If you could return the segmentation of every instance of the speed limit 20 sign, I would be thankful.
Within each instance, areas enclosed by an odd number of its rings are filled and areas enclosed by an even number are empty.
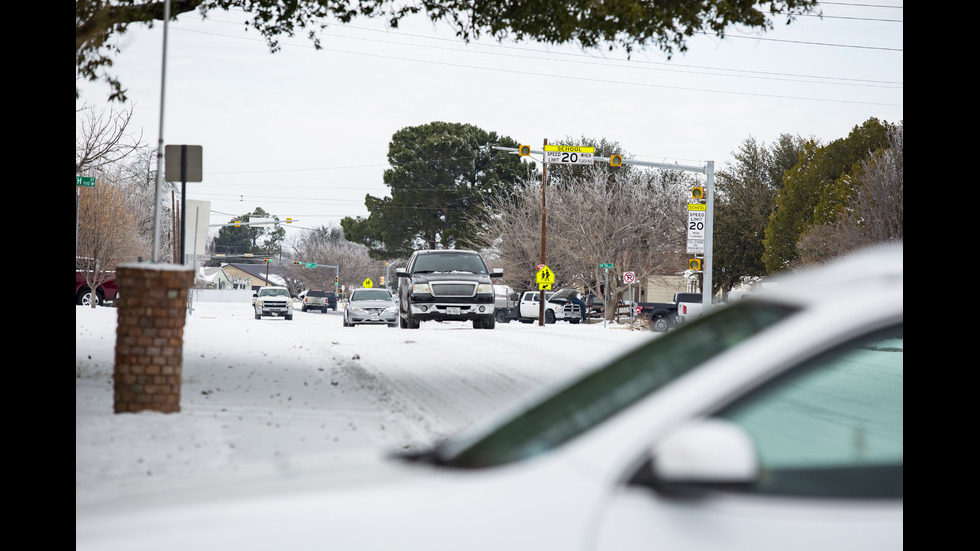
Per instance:
[[[594,164],[594,147],[580,146],[554,145],[544,145],[544,151],[545,157],[544,159],[546,163],[564,164],[586,164],[590,165]]]
[[[623,273],[623,282],[627,284],[632,284],[635,280],[635,273],[631,271],[628,271]]]

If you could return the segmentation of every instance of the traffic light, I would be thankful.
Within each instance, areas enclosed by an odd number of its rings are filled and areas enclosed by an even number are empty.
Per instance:
[[[335,287],[337,285],[339,285],[339,277],[335,277],[334,280]]]
[[[295,261],[295,259],[292,263],[294,264],[292,265],[299,265],[303,263],[300,261]]]
[[[689,259],[689,269],[695,271],[702,271],[702,260],[697,258]]]
[[[531,151],[530,146],[528,145],[520,145],[518,149],[519,156],[529,156]]]
[[[611,155],[610,158],[610,166],[617,167],[623,166],[622,165],[622,156],[620,155]]]
[[[705,199],[705,191],[703,187],[694,187],[691,191],[691,195],[693,199]]]

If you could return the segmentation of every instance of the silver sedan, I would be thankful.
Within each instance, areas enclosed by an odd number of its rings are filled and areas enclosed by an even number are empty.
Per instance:
[[[345,305],[343,323],[344,327],[351,327],[361,324],[386,324],[390,327],[396,327],[398,323],[398,309],[390,292],[384,289],[357,289],[352,292]]]

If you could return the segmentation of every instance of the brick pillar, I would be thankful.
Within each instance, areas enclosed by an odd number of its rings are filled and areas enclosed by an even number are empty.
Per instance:
[[[183,329],[185,323],[189,289],[193,283],[193,270],[179,266],[160,264],[137,264],[117,266],[116,277],[119,293],[114,373],[114,413],[121,413],[148,410],[170,413],[179,412],[182,371]]]

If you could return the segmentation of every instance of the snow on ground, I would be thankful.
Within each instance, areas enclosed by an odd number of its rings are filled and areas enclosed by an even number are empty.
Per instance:
[[[615,324],[498,324],[495,330],[474,330],[469,323],[424,322],[418,331],[376,326],[342,327],[342,312],[301,312],[298,308],[292,321],[272,317],[255,320],[249,303],[196,302],[184,331],[183,378],[180,413],[113,414],[112,386],[117,309],[76,306],[76,506],[130,493],[184,485],[266,468],[288,473],[327,466],[350,453],[375,453],[423,448],[496,415],[650,338],[652,333]]]

